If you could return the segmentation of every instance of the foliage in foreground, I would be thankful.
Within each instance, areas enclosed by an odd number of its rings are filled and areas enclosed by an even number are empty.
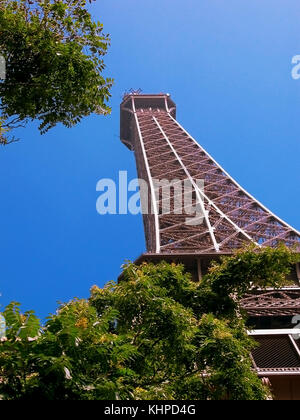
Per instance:
[[[84,117],[93,113],[104,114],[110,111],[107,102],[110,96],[112,80],[103,78],[104,62],[102,57],[106,54],[110,41],[108,35],[103,34],[103,25],[94,21],[87,9],[87,0],[0,0],[0,54],[6,59],[6,79],[0,83],[0,142],[4,144],[10,141],[6,131],[21,126],[30,120],[38,120],[40,124],[39,128],[42,134],[60,122],[68,127],[75,125]]]
[[[6,338],[0,341],[0,394],[2,399],[48,399],[52,400],[85,399],[141,399],[260,400],[268,397],[268,391],[253,371],[249,354],[254,344],[246,334],[245,321],[239,306],[239,298],[251,287],[282,286],[295,258],[292,252],[282,246],[277,249],[246,249],[213,265],[208,275],[199,283],[193,282],[182,266],[168,263],[135,265],[130,263],[124,267],[123,279],[117,284],[111,281],[104,288],[92,287],[90,300],[74,300],[60,307],[56,314],[48,318],[46,325],[42,327],[33,312],[21,313],[19,304],[13,302],[3,311],[7,324]]]

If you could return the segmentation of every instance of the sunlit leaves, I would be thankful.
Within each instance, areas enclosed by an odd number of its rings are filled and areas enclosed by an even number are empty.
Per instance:
[[[93,113],[106,114],[110,112],[108,105],[112,83],[112,79],[103,77],[104,66],[103,56],[107,53],[110,41],[108,35],[104,34],[102,24],[93,21],[91,16],[86,7],[86,1],[75,0],[71,1],[37,0],[30,2],[23,0],[16,2],[9,0],[0,1],[0,53],[6,58],[6,80],[0,83],[0,108],[3,120],[0,132],[3,145],[7,136],[6,129],[22,126],[32,119],[40,121],[39,130],[43,133],[60,123],[67,127],[71,127],[80,122],[82,118]]]
[[[0,341],[0,395],[5,399],[46,399],[50,400],[95,399],[146,399],[257,400],[266,398],[269,394],[253,370],[250,354],[254,344],[246,331],[244,315],[240,308],[240,297],[251,288],[283,285],[293,263],[299,258],[281,245],[278,249],[264,248],[247,248],[214,264],[208,274],[199,282],[194,282],[183,266],[165,263],[136,265],[129,262],[125,267],[120,283],[110,282],[103,288],[93,286],[89,300],[75,300],[60,306],[56,314],[49,317],[42,328],[33,312],[22,313],[19,304],[13,302],[3,311],[7,324],[6,339]]]

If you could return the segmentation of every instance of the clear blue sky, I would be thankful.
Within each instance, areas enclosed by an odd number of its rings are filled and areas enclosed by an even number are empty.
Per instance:
[[[169,92],[177,104],[179,121],[245,188],[279,216],[300,230],[299,210],[300,198],[299,181],[300,125],[300,80],[292,80],[291,73],[293,56],[300,53],[300,0],[188,0],[184,2],[177,0],[102,0],[91,6],[94,16],[104,23],[106,32],[111,34],[112,45],[106,60],[107,65],[106,74],[116,79],[111,102],[112,115],[108,117],[89,117],[74,129],[56,128],[41,138],[34,124],[19,133],[23,141],[0,149],[1,244],[0,267],[0,301],[2,307],[12,300],[21,301],[24,309],[35,309],[41,318],[56,310],[56,301],[67,301],[73,297],[87,297],[91,286],[95,284],[102,285],[110,279],[116,279],[124,260],[137,258],[145,249],[142,221],[140,216],[99,216],[96,211],[96,182],[102,178],[117,178],[118,170],[128,170],[130,178],[136,176],[134,157],[119,141],[119,106],[123,92],[131,88],[142,88],[144,93]]]

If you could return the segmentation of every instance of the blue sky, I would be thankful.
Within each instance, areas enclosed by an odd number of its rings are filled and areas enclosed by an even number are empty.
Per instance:
[[[42,318],[55,311],[58,301],[67,301],[73,297],[87,297],[91,286],[95,284],[101,285],[117,277],[124,260],[137,258],[145,249],[142,221],[140,215],[100,216],[96,211],[96,182],[103,177],[117,179],[118,171],[127,170],[130,178],[136,177],[134,157],[119,141],[119,105],[124,91],[133,88],[141,88],[144,93],[169,92],[177,105],[177,118],[184,126],[230,174],[252,194],[279,216],[299,230],[300,179],[299,166],[300,140],[299,120],[300,106],[300,81],[291,78],[292,57],[300,53],[300,5],[298,0],[225,0],[160,0],[100,0],[91,7],[94,17],[104,23],[105,31],[111,34],[112,46],[106,58],[106,75],[116,79],[111,98],[112,114],[108,117],[91,116],[73,129],[58,127],[41,138],[34,123],[19,133],[23,141],[0,149],[0,190],[1,214],[0,225],[2,252],[0,258],[0,303],[2,307],[13,300],[22,302],[24,310],[35,309]]]

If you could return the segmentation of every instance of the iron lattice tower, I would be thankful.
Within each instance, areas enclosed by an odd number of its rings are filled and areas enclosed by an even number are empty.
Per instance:
[[[300,233],[275,215],[246,191],[200,146],[176,120],[176,107],[170,96],[165,94],[151,95],[142,95],[137,91],[125,95],[121,107],[121,138],[124,144],[135,153],[138,177],[147,183],[147,195],[141,194],[142,208],[149,211],[143,214],[147,249],[147,253],[140,256],[136,263],[147,261],[156,262],[161,260],[183,263],[195,281],[201,281],[202,276],[208,270],[211,260],[218,259],[219,255],[230,254],[246,242],[252,242],[262,246],[276,246],[280,241],[300,252]],[[300,264],[294,267],[289,280],[292,285],[280,290],[250,290],[241,303],[257,330],[250,333],[260,345],[253,352],[253,366],[259,376],[270,382],[277,399],[300,399],[300,341],[294,334],[295,323],[300,317]],[[202,211],[202,223],[194,225],[186,223],[186,207],[177,213],[177,194],[176,184],[187,180],[191,186],[191,208],[199,207]],[[165,197],[161,192],[161,186],[154,181],[164,179],[172,184],[169,198],[170,212],[165,211]],[[203,180],[205,184],[198,184],[196,180]]]
[[[148,253],[165,254],[196,254],[231,253],[234,249],[242,247],[244,243],[250,241],[261,246],[275,246],[280,242],[300,250],[300,233],[275,215],[240,186],[188,133],[176,120],[176,106],[168,94],[144,95],[137,92],[125,95],[121,107],[121,139],[125,145],[135,152],[138,174],[139,178],[146,180],[149,188],[149,200],[152,204],[152,214],[144,214],[144,221],[147,249]],[[169,214],[163,213],[164,199],[158,192],[154,180],[189,181],[192,187],[192,205],[201,207],[203,211],[203,223],[196,225],[186,225],[186,214],[177,214],[173,206],[176,198],[176,188],[171,188],[171,210]],[[200,179],[204,181],[204,188],[200,188],[196,182]]]

